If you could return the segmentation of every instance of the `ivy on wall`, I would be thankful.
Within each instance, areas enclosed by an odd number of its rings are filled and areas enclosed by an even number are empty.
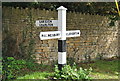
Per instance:
[[[17,34],[12,31],[12,33],[9,29],[9,25],[5,26],[7,25],[3,24],[3,45],[2,49],[3,53],[3,57],[8,57],[8,56],[17,58],[18,59],[24,59],[28,60],[32,59],[32,54],[34,54],[34,48],[35,40],[33,34],[33,26],[34,28],[33,23],[34,25],[33,19],[31,14],[31,10],[29,8],[27,13],[26,11],[27,15],[27,17],[25,22],[27,23],[26,27],[24,27],[18,32],[21,32]],[[19,36],[20,35],[23,37],[19,38]],[[14,31],[17,32],[17,30]],[[9,24],[11,24],[10,22]]]
[[[120,20],[120,16],[111,16],[113,15],[109,16],[110,21],[111,20],[109,24],[111,26],[115,26],[115,22],[118,20]]]

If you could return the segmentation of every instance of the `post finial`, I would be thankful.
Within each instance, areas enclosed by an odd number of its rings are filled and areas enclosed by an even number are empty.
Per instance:
[[[58,9],[57,7],[57,10],[66,10],[68,9],[62,6],[61,5]]]

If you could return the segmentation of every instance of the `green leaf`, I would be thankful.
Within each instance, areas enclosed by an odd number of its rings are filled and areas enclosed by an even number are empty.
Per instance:
[[[61,78],[66,80],[71,79],[89,79],[89,73],[90,71],[86,69],[81,68],[81,66],[78,70],[75,63],[73,67],[72,67],[69,65],[65,65],[60,72],[58,69],[58,66],[55,66],[54,78],[59,79]],[[91,68],[90,69],[91,71]]]

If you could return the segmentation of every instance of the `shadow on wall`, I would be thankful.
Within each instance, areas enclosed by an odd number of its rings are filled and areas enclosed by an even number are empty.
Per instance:
[[[10,32],[7,36],[6,34],[6,38],[4,38],[4,40],[2,42],[2,51],[3,55],[2,56],[4,57],[6,56],[13,57],[17,55],[14,55],[18,53],[18,50],[15,50],[16,46],[16,38],[15,40]]]

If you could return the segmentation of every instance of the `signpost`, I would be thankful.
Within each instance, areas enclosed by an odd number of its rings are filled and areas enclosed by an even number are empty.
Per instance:
[[[80,30],[74,30],[70,31],[66,31],[66,37],[75,37],[80,36]]]
[[[37,20],[35,24],[37,25],[35,26],[48,27],[58,27],[58,31],[52,31],[44,32],[40,32],[40,39],[43,40],[50,39],[59,38],[58,41],[58,66],[59,70],[62,70],[62,68],[65,64],[66,66],[66,37],[75,37],[80,36],[80,30],[76,30],[66,31],[66,12],[67,8],[62,7],[64,6],[59,6],[61,7],[57,8],[58,12],[58,20]]]
[[[58,25],[58,21],[56,20],[37,20],[35,24],[37,25],[35,26],[40,26],[45,27],[43,26],[48,27],[57,27]]]
[[[40,39],[42,40],[49,39],[60,38],[61,36],[61,35],[60,31],[51,31],[49,32],[40,32]]]
[[[40,36],[39,34],[41,40],[52,39],[57,38],[61,38],[61,32],[59,31],[49,31],[45,32],[40,32]],[[75,37],[80,36],[80,30],[74,30],[70,31],[66,31],[66,37]]]

